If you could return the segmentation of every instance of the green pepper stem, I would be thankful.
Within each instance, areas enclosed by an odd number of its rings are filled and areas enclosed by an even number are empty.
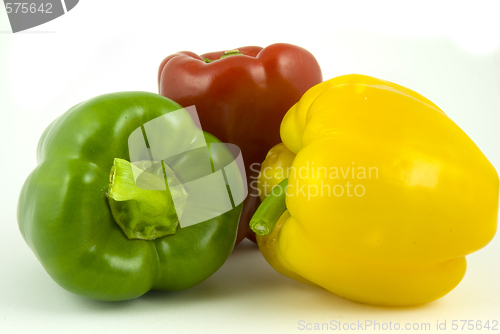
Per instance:
[[[182,206],[187,198],[187,194],[182,186],[175,188],[175,193],[171,192],[167,183],[167,175],[175,179],[173,171],[161,161],[155,164],[146,164],[147,169],[143,169],[123,159],[115,159],[110,175],[110,183],[108,193],[108,201],[115,221],[129,239],[136,239],[151,240],[175,233],[179,224],[179,219],[182,213]],[[178,213],[174,204],[174,197],[176,201]],[[136,181],[134,174],[138,176]]]
[[[277,221],[286,210],[286,188],[288,184],[288,178],[287,178],[274,187],[270,194],[265,199],[258,208],[249,223],[251,230],[260,236],[265,236],[271,233]]]
[[[237,49],[232,49],[234,50],[229,50],[224,52],[220,58],[221,59],[231,56],[236,55],[244,55]],[[217,61],[217,59],[211,60],[207,58],[205,58],[203,59],[205,63],[210,63],[216,61]]]

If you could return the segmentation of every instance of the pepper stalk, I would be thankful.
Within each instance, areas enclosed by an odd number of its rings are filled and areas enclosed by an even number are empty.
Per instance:
[[[286,188],[288,184],[288,178],[282,181],[277,185],[273,189],[269,195],[265,199],[258,208],[256,212],[250,221],[250,228],[259,236],[265,236],[271,233],[278,220],[286,210]]]
[[[114,163],[110,173],[110,181],[108,193],[108,200],[114,219],[129,239],[151,240],[176,233],[179,224],[179,220],[182,214],[182,207],[188,195],[183,186],[176,187],[176,191],[172,193],[169,188],[167,176],[173,179],[175,183],[180,184],[173,171],[162,161],[153,169],[143,170],[134,164],[122,159],[114,159]],[[135,180],[134,175],[141,175]]]

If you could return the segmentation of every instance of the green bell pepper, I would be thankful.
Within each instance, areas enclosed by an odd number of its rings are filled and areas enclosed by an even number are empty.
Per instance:
[[[231,210],[216,217],[191,226],[180,227],[178,219],[182,210],[173,206],[172,199],[184,199],[190,194],[182,187],[174,193],[169,191],[169,183],[162,181],[162,176],[175,177],[175,170],[181,170],[192,179],[203,176],[203,171],[197,171],[196,158],[188,153],[161,163],[160,168],[144,171],[145,182],[165,184],[165,190],[151,190],[139,188],[131,175],[135,166],[130,164],[129,139],[131,133],[153,119],[182,108],[175,102],[156,94],[141,92],[124,92],[99,96],[76,105],[54,121],[43,133],[38,145],[37,154],[38,165],[23,184],[18,205],[18,224],[23,237],[50,276],[66,290],[89,298],[108,301],[133,299],[152,289],[165,290],[180,290],[189,288],[203,281],[221,267],[233,249],[242,205],[233,206]],[[212,145],[221,141],[196,127],[186,111],[169,120],[172,133],[165,134],[165,144],[169,147],[188,149],[193,136],[201,132],[207,143],[212,168],[225,165],[234,159],[230,151],[223,145]],[[179,184],[190,180],[178,180]]]

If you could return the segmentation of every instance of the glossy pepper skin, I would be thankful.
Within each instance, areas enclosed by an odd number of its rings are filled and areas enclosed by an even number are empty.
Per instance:
[[[271,149],[262,167],[259,185],[265,196],[271,191],[263,185],[267,181],[275,185],[289,176],[285,196],[268,195],[250,223],[269,235],[257,237],[260,250],[269,263],[282,274],[307,283],[318,285],[340,296],[363,303],[383,305],[413,305],[427,303],[446,295],[460,282],[466,271],[466,256],[488,244],[496,234],[497,224],[499,180],[496,170],[474,143],[447,115],[428,99],[406,88],[383,80],[361,75],[346,75],[331,79],[310,89],[285,115],[280,130],[283,143]],[[285,200],[287,210],[281,215],[266,203]],[[337,196],[325,188],[322,195],[313,196],[315,186],[337,186]],[[340,169],[354,166],[356,170],[353,178],[350,169],[343,178]],[[288,173],[279,173],[280,166],[289,166]],[[274,214],[271,223],[266,216],[269,212]],[[328,175],[319,169],[312,169],[326,166]],[[370,167],[374,167],[371,179],[368,174]],[[349,196],[346,187],[348,181],[351,185]],[[339,169],[338,179],[334,175],[335,168]],[[358,187],[356,196],[354,185],[361,185],[365,188]],[[305,193],[297,191],[301,186]],[[301,175],[295,172],[304,169]],[[365,168],[365,179],[361,172]]]
[[[18,205],[18,224],[23,237],[50,276],[61,286],[70,292],[94,299],[111,301],[133,299],[152,289],[167,290],[182,290],[196,285],[214,273],[224,262],[231,252],[234,245],[241,205],[216,218],[184,228],[180,228],[173,234],[152,240],[129,239],[114,220],[107,197],[110,180],[110,171],[115,158],[129,160],[128,139],[131,132],[147,122],[160,116],[181,108],[177,103],[156,94],[141,92],[124,92],[99,96],[78,104],[59,117],[45,130],[38,144],[37,156],[38,164],[24,183]],[[193,126],[187,113],[187,118],[179,118],[177,126],[179,133],[165,134],[166,140],[174,140],[180,133],[188,137]],[[210,149],[210,157],[214,164],[224,159],[233,159],[228,151]],[[214,136],[204,133],[207,143],[221,143]],[[183,164],[189,166],[189,161],[173,162],[182,168]],[[184,145],[181,141],[175,145]]]
[[[238,244],[246,235],[254,240],[255,236],[248,226],[248,222],[260,203],[256,190],[255,181],[260,166],[249,168],[254,163],[261,164],[269,148],[280,142],[279,133],[280,122],[288,109],[310,88],[322,81],[321,68],[312,54],[303,48],[291,44],[277,43],[264,48],[253,46],[241,47],[237,49],[242,55],[233,55],[224,57],[224,51],[208,53],[200,56],[191,52],[180,52],[169,56],[163,60],[159,68],[158,79],[159,93],[178,102],[185,107],[195,105],[203,128],[225,142],[236,144],[240,147],[243,155],[249,187],[249,195],[245,201],[237,239]]]

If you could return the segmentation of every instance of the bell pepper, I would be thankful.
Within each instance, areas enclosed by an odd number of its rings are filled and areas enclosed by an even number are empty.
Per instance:
[[[331,79],[313,87],[286,114],[281,124],[280,133],[283,142],[270,150],[262,166],[258,182],[264,200],[250,223],[253,230],[257,232],[258,245],[265,258],[278,272],[300,281],[322,287],[344,298],[363,303],[382,305],[415,305],[430,302],[447,294],[461,281],[466,271],[466,256],[488,244],[495,235],[497,227],[499,180],[493,166],[469,137],[436,105],[418,93],[396,84],[364,75],[346,75]]]
[[[38,164],[24,183],[18,203],[18,224],[23,237],[50,276],[66,290],[93,299],[113,301],[136,298],[151,289],[166,290],[181,290],[194,286],[209,277],[223,264],[233,249],[242,204],[214,218],[184,227],[180,217],[186,215],[184,203],[193,194],[181,184],[206,176],[206,171],[198,167],[200,151],[190,150],[190,145],[202,135],[208,146],[208,152],[212,166],[224,166],[234,160],[230,151],[215,137],[198,129],[188,113],[178,104],[160,95],[142,92],[124,92],[99,96],[76,105],[54,121],[44,132],[38,144],[37,156]],[[143,131],[149,123],[167,115],[174,115],[173,110],[175,115],[155,125],[160,132],[152,137],[146,128],[150,146],[143,153],[150,153],[158,146],[167,151],[185,152],[162,162],[144,167],[149,161],[147,155],[141,160],[131,162],[131,147],[138,144],[131,141],[132,133]],[[245,184],[239,175],[240,188]],[[181,174],[191,180],[182,179]]]
[[[277,43],[264,48],[253,46],[241,47],[235,50],[208,53],[200,56],[192,52],[179,52],[165,58],[159,67],[158,82],[160,94],[176,101],[185,107],[195,105],[203,129],[215,135],[222,141],[235,144],[240,147],[244,159],[249,191],[249,195],[245,201],[238,231],[237,243],[247,236],[255,241],[255,236],[248,226],[248,222],[260,203],[255,184],[259,169],[257,165],[263,161],[269,148],[280,142],[279,133],[279,125],[287,110],[298,101],[305,91],[322,81],[321,68],[312,54],[303,48],[291,44]]]

